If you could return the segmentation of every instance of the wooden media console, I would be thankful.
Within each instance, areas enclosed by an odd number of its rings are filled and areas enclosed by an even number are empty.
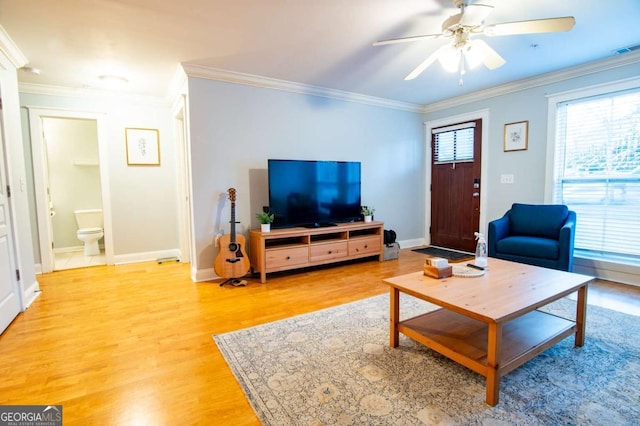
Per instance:
[[[357,222],[319,228],[305,228],[301,227],[277,229],[266,232],[255,229],[249,231],[249,254],[252,271],[260,273],[261,282],[266,283],[266,273],[302,268],[361,258],[377,256],[379,261],[383,260],[384,223],[376,221],[370,222]]]

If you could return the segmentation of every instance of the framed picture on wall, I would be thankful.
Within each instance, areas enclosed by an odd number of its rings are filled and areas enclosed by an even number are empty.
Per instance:
[[[127,162],[128,165],[160,165],[159,132],[157,129],[134,128],[126,128],[125,131],[126,142]]]
[[[522,121],[520,122],[509,123],[504,125],[504,150],[505,152],[509,151],[528,150],[528,121]]]

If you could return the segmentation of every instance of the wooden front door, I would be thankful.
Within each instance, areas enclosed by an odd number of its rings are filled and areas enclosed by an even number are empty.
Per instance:
[[[431,216],[430,237],[431,245],[470,252],[474,252],[476,243],[474,233],[479,231],[480,201],[481,149],[482,119],[434,129],[432,134],[431,195]]]

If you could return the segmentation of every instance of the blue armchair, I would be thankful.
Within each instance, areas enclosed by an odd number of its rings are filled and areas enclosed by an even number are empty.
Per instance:
[[[572,271],[576,220],[576,213],[570,210],[564,205],[533,205],[516,203],[502,218],[490,222],[488,228],[488,255],[491,257],[550,268],[567,271]]]

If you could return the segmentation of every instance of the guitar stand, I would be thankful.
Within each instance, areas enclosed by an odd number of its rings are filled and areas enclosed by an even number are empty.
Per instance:
[[[236,287],[242,286],[246,286],[247,285],[247,281],[246,280],[242,280],[235,278],[230,278],[220,283],[220,287],[224,286],[226,284],[230,284]]]

